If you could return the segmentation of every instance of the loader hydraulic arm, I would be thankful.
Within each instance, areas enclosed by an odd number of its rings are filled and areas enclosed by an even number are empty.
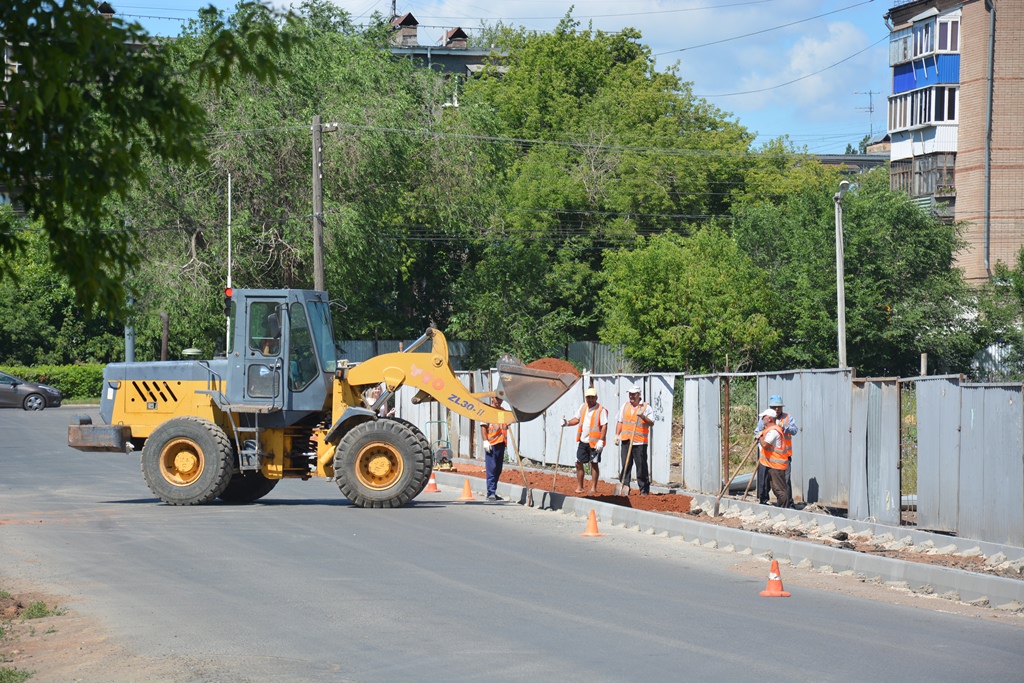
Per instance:
[[[391,394],[404,384],[419,390],[413,400],[414,404],[426,400],[436,400],[442,405],[471,420],[499,424],[529,421],[539,416],[578,381],[580,375],[569,363],[555,359],[540,359],[526,367],[516,359],[505,357],[498,363],[498,385],[493,392],[471,393],[454,374],[449,363],[448,346],[444,335],[436,329],[428,328],[425,334],[404,352],[380,355],[349,369],[337,380],[343,384],[336,396],[344,395],[347,388],[349,395],[367,385],[383,382]],[[495,395],[509,404],[511,410],[495,409],[487,399]],[[428,341],[432,342],[430,352],[417,351]]]
[[[354,387],[384,382],[389,392],[395,392],[399,387],[406,385],[420,390],[413,402],[431,398],[453,411],[472,420],[497,424],[510,424],[517,420],[511,411],[497,409],[489,405],[489,398],[494,392],[471,393],[454,374],[449,363],[448,345],[445,336],[438,330],[429,327],[422,339],[405,352],[383,354],[370,359],[348,370],[345,380]],[[420,352],[416,349],[428,338],[432,343],[430,352]]]

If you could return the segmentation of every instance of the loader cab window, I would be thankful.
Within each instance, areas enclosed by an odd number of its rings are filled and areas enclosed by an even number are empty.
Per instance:
[[[319,374],[312,338],[307,322],[305,309],[301,303],[293,303],[290,308],[289,349],[289,382],[292,390],[301,390],[310,384]]]
[[[249,343],[250,349],[264,356],[279,356],[281,349],[281,330],[278,312],[278,305],[274,302],[255,302],[250,305],[249,328]]]
[[[324,372],[334,373],[337,367],[338,352],[333,330],[333,326],[328,302],[320,300],[310,300],[308,304],[313,339],[319,354],[320,362]]]

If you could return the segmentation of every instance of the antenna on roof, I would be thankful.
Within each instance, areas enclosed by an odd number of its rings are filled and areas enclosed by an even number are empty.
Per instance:
[[[866,107],[855,107],[859,110],[866,110],[869,114],[869,124],[870,130],[869,135],[873,138],[873,114],[874,110],[873,105],[873,94],[882,94],[877,91],[870,90],[868,91],[857,92],[853,94],[864,95],[868,95],[869,99],[869,105]]]

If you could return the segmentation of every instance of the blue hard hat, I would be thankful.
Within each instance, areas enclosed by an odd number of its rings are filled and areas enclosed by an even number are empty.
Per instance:
[[[768,407],[780,407],[784,405],[781,395],[773,395],[769,398],[768,403]]]

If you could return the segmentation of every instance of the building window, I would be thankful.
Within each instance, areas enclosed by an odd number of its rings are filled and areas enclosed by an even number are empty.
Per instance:
[[[955,153],[938,153],[893,163],[891,169],[891,188],[904,190],[913,196],[941,195],[946,196],[955,195]],[[898,183],[895,177],[897,163],[901,163],[900,170],[901,175]],[[913,173],[911,178],[910,172],[911,164]]]
[[[958,92],[959,88],[955,86],[938,86],[917,90],[890,97],[889,102],[889,132],[940,122],[948,123],[956,122]]]
[[[910,180],[911,176],[912,162],[909,160],[901,160],[899,161],[893,161],[890,166],[890,181],[891,189],[896,190],[903,191],[910,194],[911,188]]]
[[[945,52],[959,52],[959,18],[938,21],[938,50]]]
[[[956,101],[958,90],[956,87],[936,87],[934,97],[934,121],[939,122],[952,122],[956,121]]]
[[[913,26],[913,57],[917,58],[930,53],[934,51],[934,21],[927,21]]]

